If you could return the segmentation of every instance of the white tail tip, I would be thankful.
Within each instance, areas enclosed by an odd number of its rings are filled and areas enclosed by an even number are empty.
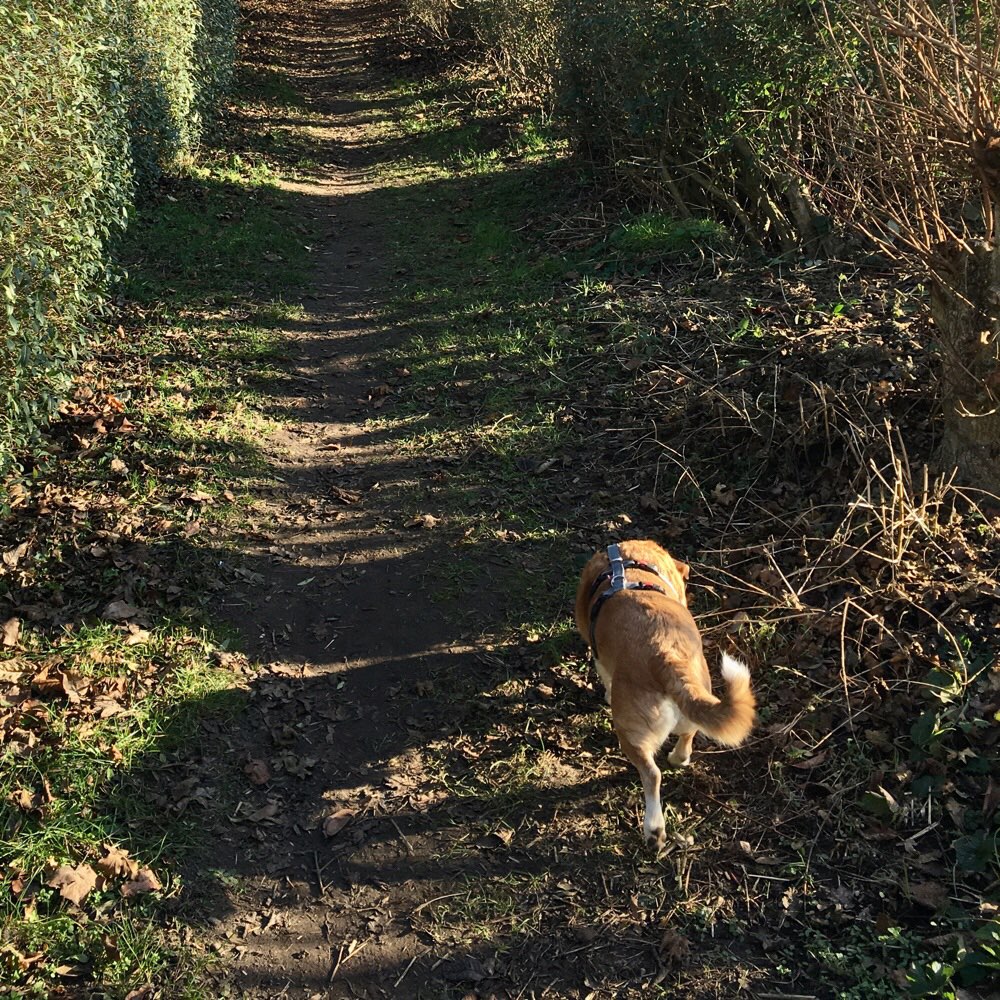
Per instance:
[[[749,684],[750,674],[748,667],[740,661],[732,657],[727,653],[723,653],[722,657],[721,670],[723,677],[730,683],[742,681]]]

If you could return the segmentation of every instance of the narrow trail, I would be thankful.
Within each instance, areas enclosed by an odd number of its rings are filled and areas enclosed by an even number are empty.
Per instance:
[[[395,111],[355,95],[369,88],[372,51],[387,23],[385,7],[377,2],[292,0],[284,6],[256,5],[247,39],[249,62],[274,67],[296,84],[321,122],[264,121],[264,129],[302,129],[321,165],[316,180],[285,183],[315,228],[316,273],[302,295],[302,317],[279,331],[290,355],[292,394],[280,401],[288,416],[287,430],[262,443],[282,486],[258,505],[259,515],[242,540],[247,556],[246,589],[226,597],[224,613],[241,634],[248,654],[263,667],[229,746],[234,761],[277,760],[282,768],[246,809],[264,812],[249,843],[241,826],[223,836],[201,867],[237,871],[243,878],[209,914],[216,948],[225,958],[219,977],[239,997],[409,995],[406,985],[388,989],[407,974],[416,982],[426,947],[401,918],[461,870],[440,861],[452,819],[427,814],[435,796],[420,794],[421,774],[408,766],[408,751],[430,733],[448,732],[432,680],[437,674],[474,669],[467,606],[456,614],[433,598],[421,581],[427,566],[449,558],[446,534],[407,528],[389,500],[427,473],[422,464],[400,457],[397,443],[366,428],[397,332],[380,327],[377,316],[391,289],[377,211],[378,153],[372,122]],[[323,837],[323,819],[343,809],[352,821],[334,839]]]

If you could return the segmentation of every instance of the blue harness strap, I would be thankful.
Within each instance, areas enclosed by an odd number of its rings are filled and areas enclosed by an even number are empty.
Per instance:
[[[605,602],[617,593],[630,590],[655,591],[666,595],[666,591],[660,586],[639,581],[627,581],[624,570],[632,568],[653,574],[669,586],[670,584],[655,567],[643,562],[623,558],[618,544],[608,545],[607,552],[610,568],[596,578],[591,588],[590,599],[593,599],[603,581],[610,581],[609,586],[600,594],[590,611],[590,644],[595,660],[598,656],[596,640],[596,623],[599,612]]]

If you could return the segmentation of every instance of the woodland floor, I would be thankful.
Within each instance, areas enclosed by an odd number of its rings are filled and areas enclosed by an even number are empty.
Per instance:
[[[63,471],[22,490],[4,534],[4,730],[19,762],[8,783],[5,962],[9,995],[112,997],[637,997],[866,998],[945,995],[998,997],[987,965],[997,910],[998,504],[922,471],[936,428],[927,354],[918,335],[921,290],[872,265],[742,260],[720,231],[669,232],[607,200],[547,123],[515,112],[487,80],[461,79],[407,41],[393,10],[374,0],[250,0],[238,90],[209,170],[169,183],[135,229],[120,328],[88,371],[56,434]],[[641,847],[639,784],[617,749],[604,703],[570,619],[577,572],[593,550],[621,537],[655,537],[694,565],[690,594],[714,665],[723,647],[749,660],[761,706],[759,729],[739,751],[697,743],[693,767],[663,780],[669,844],[660,858]],[[50,878],[57,862],[101,876],[73,898]],[[113,849],[127,851],[163,885],[151,888]]]

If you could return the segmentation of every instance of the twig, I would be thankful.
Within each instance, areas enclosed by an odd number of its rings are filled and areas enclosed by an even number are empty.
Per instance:
[[[398,988],[403,979],[407,974],[417,959],[418,955],[414,955],[394,984],[394,989]]]
[[[390,821],[396,831],[406,850],[408,855],[412,856],[415,854],[414,850],[396,822],[391,816]]]
[[[342,941],[339,951],[337,960],[330,973],[327,980],[328,985],[332,983],[340,968],[348,961],[357,954],[374,939],[370,937],[352,950],[348,944],[346,956],[344,953],[345,943]]]
[[[848,596],[844,599],[840,636],[841,662],[841,677],[850,727],[853,736],[855,732],[853,716],[853,710],[851,705],[848,684],[846,661],[846,640],[845,636],[848,612],[852,599]]]
[[[323,880],[317,852],[313,850],[314,863],[317,879],[319,891],[321,896],[325,895],[326,886]]]
[[[427,906],[433,903],[443,900],[468,895],[468,891],[463,892],[458,892],[435,897],[422,903],[411,912],[411,917],[414,916]]]
[[[759,993],[755,994],[757,1000],[817,1000],[816,995],[811,994],[807,995],[801,994],[788,994],[782,993],[768,992],[766,993]]]

